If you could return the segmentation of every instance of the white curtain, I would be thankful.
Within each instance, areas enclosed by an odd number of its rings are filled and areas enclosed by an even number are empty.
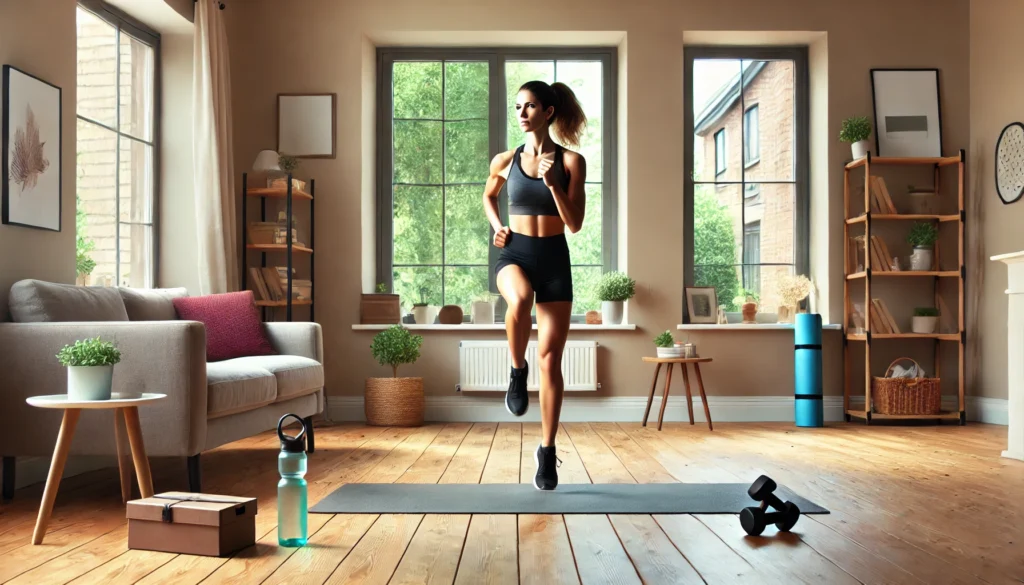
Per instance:
[[[194,188],[200,294],[222,293],[239,290],[237,220],[234,184],[229,63],[227,40],[223,20],[223,13],[215,0],[199,0],[195,5],[194,69],[193,92]]]

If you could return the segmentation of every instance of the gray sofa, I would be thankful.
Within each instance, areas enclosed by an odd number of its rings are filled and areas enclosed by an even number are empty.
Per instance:
[[[23,279],[12,286],[9,298],[10,321],[0,323],[0,453],[3,457],[3,497],[13,497],[15,457],[52,457],[63,411],[30,407],[24,399],[36,395],[66,393],[67,371],[54,357],[63,346],[82,338],[99,336],[117,345],[123,358],[114,368],[113,392],[161,392],[169,397],[152,405],[138,408],[147,455],[188,457],[189,490],[201,491],[200,454],[213,448],[272,429],[283,415],[291,412],[306,420],[309,453],[314,450],[311,418],[324,411],[322,332],[318,322],[266,322],[264,328],[278,355],[243,357],[207,363],[205,327],[201,322],[179,320],[170,299],[188,294],[185,289],[141,289],[75,286]],[[73,439],[71,455],[116,455],[112,410],[96,410],[82,414]]]

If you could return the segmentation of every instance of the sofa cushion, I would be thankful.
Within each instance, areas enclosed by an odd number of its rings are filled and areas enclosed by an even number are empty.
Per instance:
[[[274,374],[258,365],[252,358],[237,358],[207,364],[208,407],[207,416],[211,418],[248,411],[271,403],[276,400],[276,383]]]
[[[170,299],[180,319],[199,321],[204,324],[206,331],[207,362],[212,362],[245,356],[272,355],[277,353],[270,343],[263,328],[251,289],[239,292],[213,294],[191,297],[179,297]]]
[[[135,289],[127,287],[117,287],[124,303],[129,320],[134,321],[173,320],[178,319],[172,300],[174,298],[189,296],[185,287],[157,289]]]
[[[236,358],[230,362],[246,365],[247,367],[264,369],[275,376],[277,390],[276,399],[279,401],[314,392],[324,386],[324,374],[322,364],[312,359],[304,357],[291,355],[276,355],[272,356],[260,356]]]
[[[62,322],[85,321],[127,321],[128,317],[123,300],[116,288],[93,286],[80,286],[54,283],[26,278],[11,285],[8,302],[12,320],[16,322]]]

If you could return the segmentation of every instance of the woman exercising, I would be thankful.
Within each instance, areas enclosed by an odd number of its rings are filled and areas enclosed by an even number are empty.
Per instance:
[[[586,167],[584,157],[555,143],[548,131],[553,128],[560,142],[577,148],[586,122],[586,117],[572,90],[563,83],[548,84],[542,81],[529,81],[519,88],[515,106],[519,126],[526,134],[525,143],[514,150],[503,152],[492,159],[483,199],[486,215],[495,233],[493,242],[501,251],[495,267],[497,286],[508,306],[505,323],[513,364],[505,404],[510,413],[521,417],[528,409],[526,349],[531,331],[531,310],[536,296],[542,430],[542,440],[535,453],[536,471],[534,486],[542,490],[553,490],[557,486],[556,455],[555,443],[564,388],[561,366],[563,350],[568,334],[573,298],[571,266],[565,230],[575,233],[580,230],[584,219]],[[497,200],[501,187],[506,181],[507,185],[509,226],[502,226]]]

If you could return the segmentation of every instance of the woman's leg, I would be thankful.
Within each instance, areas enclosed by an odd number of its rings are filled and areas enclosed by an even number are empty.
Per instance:
[[[530,283],[522,269],[516,265],[506,265],[500,269],[496,276],[497,287],[509,307],[505,316],[506,330],[514,368],[523,368],[525,361],[525,354],[532,327],[531,314],[534,292]]]
[[[538,339],[538,359],[540,363],[540,400],[542,415],[542,446],[547,447],[554,445],[557,432],[564,390],[564,382],[561,369],[564,346],[568,336],[572,305],[571,301],[537,303]]]

